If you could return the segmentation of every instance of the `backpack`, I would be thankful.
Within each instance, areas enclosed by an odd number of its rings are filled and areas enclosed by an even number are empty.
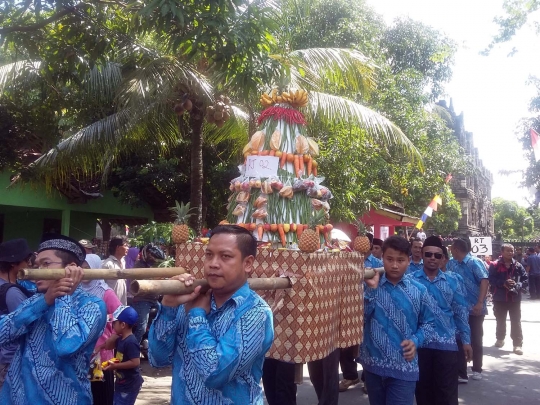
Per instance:
[[[22,286],[14,283],[5,283],[0,286],[0,315],[4,315],[9,313],[6,300],[8,290],[13,287],[17,288],[28,298],[34,295]]]

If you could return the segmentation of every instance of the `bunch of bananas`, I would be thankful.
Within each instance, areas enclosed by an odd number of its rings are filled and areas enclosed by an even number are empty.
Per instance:
[[[263,93],[260,99],[261,104],[266,108],[278,103],[288,103],[293,107],[298,108],[305,107],[308,103],[308,95],[307,91],[303,90],[299,90],[287,92],[283,92],[278,96],[277,89],[273,89],[270,95],[266,93]]]

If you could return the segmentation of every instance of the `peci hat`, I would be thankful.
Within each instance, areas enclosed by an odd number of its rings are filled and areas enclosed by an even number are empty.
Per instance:
[[[383,240],[378,238],[373,238],[373,240],[372,244],[377,246],[381,246],[381,248],[383,244]]]
[[[121,305],[113,312],[113,321],[119,320],[118,321],[124,322],[129,325],[135,325],[138,321],[138,314],[134,308],[127,306]]]
[[[84,248],[88,248],[89,249],[97,247],[96,245],[92,244],[93,243],[89,240],[85,239],[80,239],[79,242]]]
[[[439,237],[435,236],[431,236],[427,238],[426,238],[423,244],[423,247],[430,247],[428,246],[437,247],[441,249],[442,250],[443,249],[443,245],[441,240]]]
[[[0,262],[17,263],[21,262],[25,260],[33,254],[28,245],[26,240],[21,238],[22,239],[16,239],[10,240],[0,244]]]
[[[58,250],[70,253],[76,256],[77,260],[77,265],[80,266],[84,261],[86,256],[86,252],[83,246],[77,241],[69,237],[59,234],[50,233],[43,234],[43,236],[37,252],[39,253],[46,250]]]

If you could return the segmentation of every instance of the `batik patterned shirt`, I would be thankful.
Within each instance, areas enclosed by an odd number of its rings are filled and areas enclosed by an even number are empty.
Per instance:
[[[378,287],[374,289],[365,286],[364,295],[364,339],[360,347],[360,354],[358,360],[365,370],[383,377],[389,377],[409,381],[417,381],[419,377],[418,360],[417,355],[411,362],[404,359],[401,344],[404,340],[412,340],[418,348],[422,347],[424,342],[433,340],[435,336],[434,318],[433,309],[436,304],[429,294],[426,288],[411,277],[403,277],[395,286],[382,275]]]
[[[162,367],[172,364],[173,372],[171,405],[181,405],[263,404],[263,396],[260,383],[264,358],[273,341],[273,317],[269,307],[246,283],[226,302],[218,309],[212,295],[210,311],[207,315],[203,308],[192,308],[187,315],[184,306],[174,307],[161,306],[149,334],[149,356],[151,364],[155,367]]]
[[[466,293],[466,297],[468,304],[469,313],[471,313],[472,309],[476,304],[478,300],[480,292],[480,284],[483,279],[488,279],[488,272],[482,261],[468,253],[463,260],[460,262],[455,259],[452,259],[447,263],[446,270],[459,274],[463,279]],[[488,315],[486,301],[484,298],[482,315]]]
[[[43,294],[37,294],[26,300],[13,312],[0,318],[0,346],[16,341],[19,345],[10,366],[7,377],[0,395],[0,405],[92,405],[92,398],[89,381],[87,376],[90,364],[90,357],[97,341],[104,329],[107,317],[105,303],[100,299],[90,295],[78,288],[73,294],[56,299],[54,305],[50,306],[46,303]]]
[[[468,321],[468,304],[465,297],[464,283],[462,277],[457,274],[450,272],[444,273],[440,270],[433,280],[429,279],[423,270],[413,274],[414,279],[425,286],[438,305],[434,310],[435,318],[435,335],[432,341],[425,341],[423,347],[434,349],[452,351],[457,351],[456,332],[459,332],[460,338],[464,344],[470,344],[470,329]]]
[[[367,268],[378,268],[383,267],[383,263],[382,260],[377,258],[371,254],[365,259],[364,263],[364,267]]]
[[[423,260],[422,258],[419,263],[414,263],[413,259],[411,257],[410,262],[410,263],[406,271],[407,276],[408,275],[416,273],[418,271],[423,270],[423,265],[424,267]]]

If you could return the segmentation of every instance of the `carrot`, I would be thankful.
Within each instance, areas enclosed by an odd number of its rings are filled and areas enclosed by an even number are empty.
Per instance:
[[[269,153],[269,156],[275,156],[275,150],[271,150]]]
[[[283,168],[286,162],[287,158],[287,153],[283,152],[280,160],[280,168]]]
[[[304,159],[302,155],[300,155],[299,160],[299,173],[298,177],[300,178],[304,172]]]
[[[267,150],[263,150],[260,154],[261,156],[265,156],[269,155],[269,151]]]
[[[298,224],[297,227],[296,233],[298,241],[299,241],[304,229],[303,230],[303,226],[302,224]]]
[[[283,224],[278,224],[278,230],[282,245],[284,248],[286,245],[286,241],[285,234],[283,226]]]
[[[312,168],[312,164],[313,160],[311,156],[310,156],[308,161],[307,164],[307,176],[311,176],[313,167]]]
[[[299,164],[299,159],[298,155],[294,155],[294,171],[297,177],[300,177],[299,173],[300,167],[299,168],[300,162]]]
[[[258,227],[258,240],[261,241],[263,240],[263,232],[264,230],[263,225],[259,224]]]
[[[271,224],[270,227],[271,232],[276,232],[278,229],[278,225],[276,224]]]
[[[250,154],[253,155],[259,155],[259,152],[258,151],[254,151]]]

